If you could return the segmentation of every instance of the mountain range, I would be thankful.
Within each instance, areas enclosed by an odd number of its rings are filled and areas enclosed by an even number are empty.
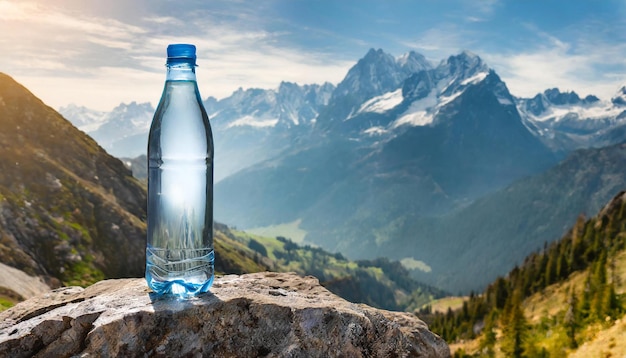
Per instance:
[[[108,153],[117,157],[136,157],[147,152],[147,136],[155,109],[150,103],[140,103],[132,102],[128,104],[122,103],[110,112],[105,112],[93,110],[72,104],[60,108],[59,112],[65,117],[71,120],[77,128],[88,134],[100,144]]]
[[[557,238],[579,213],[594,209],[613,194],[594,185],[577,197],[567,196],[561,200],[544,200],[542,189],[557,188],[560,193],[579,184],[573,180],[560,187],[549,179],[562,177],[561,171],[577,167],[576,158],[601,155],[602,151],[577,152],[585,149],[616,144],[626,139],[626,90],[622,89],[608,102],[591,95],[581,99],[576,93],[549,89],[529,99],[512,96],[502,79],[478,56],[465,50],[434,65],[414,51],[397,58],[373,48],[350,69],[340,84],[304,85],[282,82],[277,89],[240,89],[221,101],[209,97],[204,104],[210,114],[216,145],[216,218],[242,228],[298,223],[306,233],[305,241],[356,258],[369,258],[380,252],[416,267],[415,276],[451,291],[478,289],[543,243]],[[533,207],[501,199],[511,189],[518,201],[534,198],[545,203],[544,210],[515,211],[517,206]],[[498,221],[498,230],[489,230],[489,226],[468,223],[489,223],[501,213],[513,214]],[[468,262],[495,252],[505,253],[492,261]],[[587,174],[600,175],[604,160],[586,159],[599,167]],[[448,254],[461,250],[466,258],[450,263]],[[618,174],[611,187],[615,189],[626,184]],[[476,278],[487,266],[490,274]],[[571,164],[555,166],[567,157]],[[592,176],[588,182],[603,182]],[[78,124],[70,113],[66,117]]]

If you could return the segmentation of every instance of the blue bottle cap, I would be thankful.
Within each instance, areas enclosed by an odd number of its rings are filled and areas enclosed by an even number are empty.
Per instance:
[[[167,48],[167,53],[168,61],[171,59],[180,59],[178,60],[187,59],[193,59],[195,64],[196,56],[196,49],[195,45],[189,44],[170,44]]]

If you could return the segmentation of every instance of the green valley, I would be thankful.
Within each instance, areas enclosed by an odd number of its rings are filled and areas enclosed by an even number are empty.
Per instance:
[[[322,285],[331,291],[352,302],[361,302],[375,307],[396,310],[413,310],[435,299],[446,295],[443,291],[415,282],[401,263],[385,259],[363,260],[355,261],[349,260],[339,253],[333,254],[319,248],[307,245],[301,246],[287,238],[280,236],[273,238],[260,236],[230,229],[218,223],[216,237],[216,272],[221,273],[238,273],[255,272],[265,270],[283,272],[294,272],[304,275],[311,275],[317,277]]]

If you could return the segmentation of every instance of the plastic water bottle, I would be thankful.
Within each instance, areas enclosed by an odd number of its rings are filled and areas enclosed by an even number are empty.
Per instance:
[[[171,294],[184,298],[191,297],[209,290],[214,278],[213,222],[213,143],[211,127],[199,93],[195,73],[196,49],[194,45],[174,44],[167,47],[167,75],[164,90],[151,125],[148,146],[148,211],[146,279],[150,288],[157,294]]]

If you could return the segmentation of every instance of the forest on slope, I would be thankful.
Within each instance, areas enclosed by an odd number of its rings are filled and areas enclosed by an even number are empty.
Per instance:
[[[499,277],[481,294],[471,294],[459,310],[434,313],[428,305],[419,312],[430,325],[431,329],[439,334],[456,348],[455,356],[490,357],[494,356],[521,357],[560,357],[576,353],[579,347],[593,344],[601,332],[609,330],[616,326],[617,337],[605,337],[608,343],[603,352],[624,352],[626,347],[618,344],[624,337],[626,304],[624,294],[626,290],[626,192],[621,192],[596,215],[588,220],[581,216],[571,230],[559,240],[528,256],[522,265],[516,267],[505,277]]]

